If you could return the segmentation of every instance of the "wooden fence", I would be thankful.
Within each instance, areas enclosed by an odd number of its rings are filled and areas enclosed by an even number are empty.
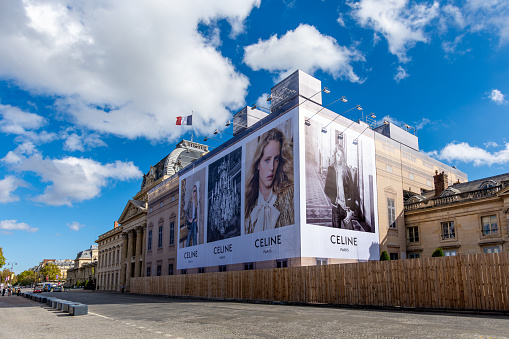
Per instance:
[[[509,252],[496,254],[481,254],[439,258],[429,258],[380,262],[376,261],[350,264],[315,266],[228,272],[132,278],[130,284],[131,293],[150,294],[174,296],[189,296],[210,298],[256,300],[307,303],[320,303],[346,305],[386,306],[439,309],[499,311],[509,311]]]

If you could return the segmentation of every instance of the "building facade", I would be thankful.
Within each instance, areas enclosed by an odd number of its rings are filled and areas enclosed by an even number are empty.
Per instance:
[[[437,172],[435,176],[435,189],[412,196],[405,204],[406,246],[410,258],[429,257],[437,247],[442,248],[446,256],[451,256],[463,254],[496,253],[509,250],[509,236],[508,232],[509,220],[509,173],[464,183],[448,184],[447,174]]]
[[[99,238],[96,242],[98,246],[97,278],[97,289],[104,290],[120,291],[120,270],[121,266],[120,259],[123,248],[122,227],[115,220],[113,229],[99,236]]]

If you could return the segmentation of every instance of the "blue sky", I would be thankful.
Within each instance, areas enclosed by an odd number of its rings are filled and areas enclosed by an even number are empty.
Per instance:
[[[509,3],[505,0],[431,1],[379,0],[340,1],[236,0],[208,1],[112,1],[14,0],[0,2],[0,243],[8,263],[15,262],[14,271],[18,273],[37,264],[45,258],[74,259],[78,251],[89,248],[99,235],[111,229],[128,201],[140,188],[143,173],[169,153],[180,139],[190,137],[189,127],[175,126],[175,116],[194,114],[194,130],[201,140],[243,107],[261,101],[275,83],[298,68],[312,74],[332,91],[323,98],[324,106],[344,95],[349,103],[335,103],[329,108],[340,113],[359,103],[366,113],[374,112],[380,121],[384,118],[416,128],[421,150],[467,173],[471,180],[509,172],[509,141],[507,135],[509,116]],[[345,115],[357,120],[359,112],[355,109]],[[211,139],[208,144],[213,147],[219,142]]]

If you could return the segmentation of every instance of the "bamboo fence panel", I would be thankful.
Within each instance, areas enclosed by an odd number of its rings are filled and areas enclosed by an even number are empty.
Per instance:
[[[383,306],[464,310],[509,311],[509,252],[502,253],[463,255],[454,257],[417,259],[381,262],[377,261],[370,262],[257,270],[214,273],[130,278],[130,289],[132,293],[212,298],[273,301],[307,303],[319,303],[351,305]]]

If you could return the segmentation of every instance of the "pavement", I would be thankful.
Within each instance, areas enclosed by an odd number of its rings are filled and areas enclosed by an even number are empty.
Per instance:
[[[117,338],[323,338],[509,338],[509,316],[499,315],[481,315],[435,312],[419,312],[311,306],[297,306],[187,299],[87,291],[48,292],[43,295],[84,303],[89,306],[89,315],[73,317],[34,301],[18,296],[0,297],[0,338]]]

